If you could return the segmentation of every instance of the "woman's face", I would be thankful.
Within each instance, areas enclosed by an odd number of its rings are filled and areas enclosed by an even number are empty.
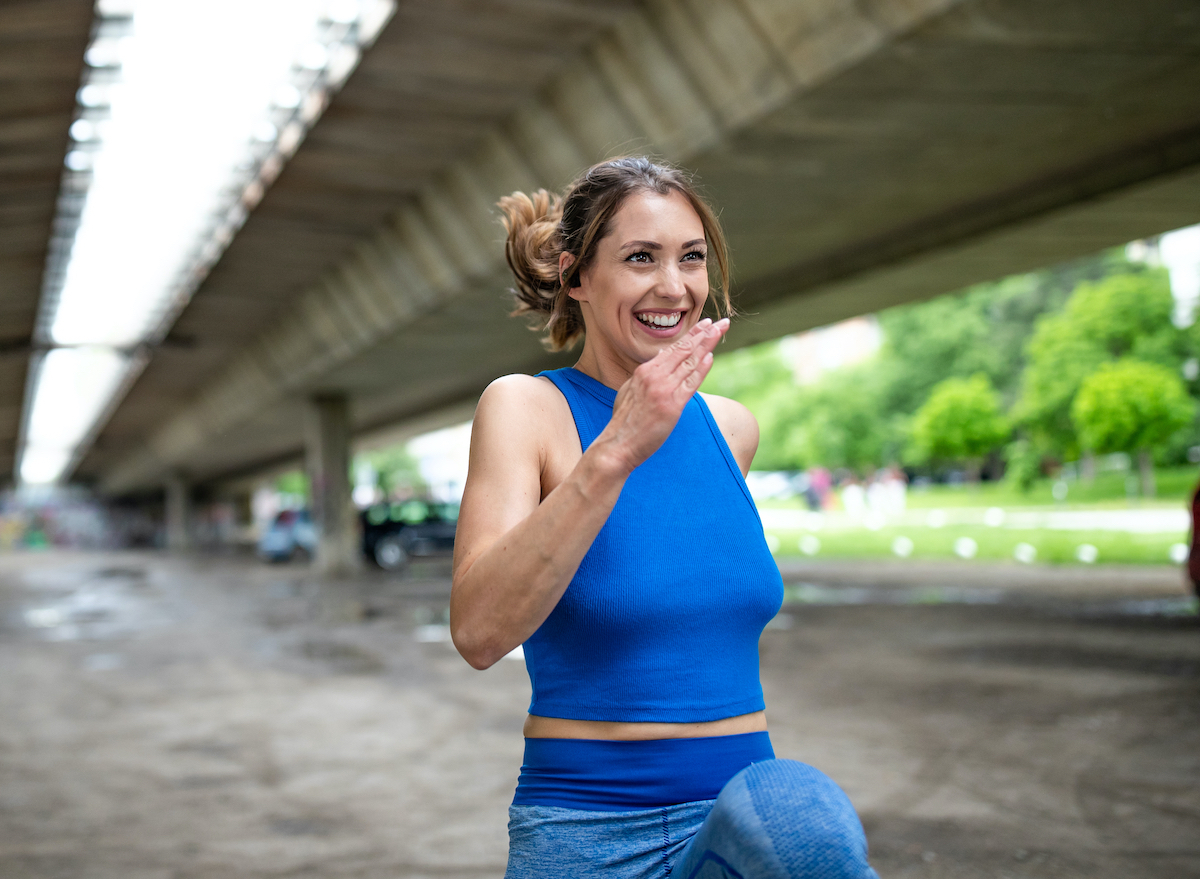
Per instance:
[[[597,243],[591,263],[580,275],[581,285],[568,294],[580,304],[586,327],[586,346],[593,349],[593,355],[629,363],[633,367],[654,357],[658,351],[684,336],[700,320],[709,292],[706,239],[701,219],[684,196],[675,192],[665,195],[641,191],[627,197],[613,217],[607,235]],[[571,258],[565,254],[559,269],[565,269]]]

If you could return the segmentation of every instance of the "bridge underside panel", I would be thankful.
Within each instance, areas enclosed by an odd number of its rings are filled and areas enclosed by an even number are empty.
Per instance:
[[[1033,218],[1023,223],[897,262],[800,295],[746,310],[730,333],[729,347],[745,345],[961,288],[977,282],[1043,266],[1093,252],[1114,241],[1128,241],[1150,233],[1167,217],[1176,226],[1194,221],[1200,198],[1200,168]],[[353,418],[360,434],[426,418],[429,428],[441,425],[436,415],[451,409],[457,419],[469,417],[470,405],[454,407],[464,399],[462,387],[470,381],[470,401],[495,377],[512,372],[530,373],[573,363],[575,354],[547,354],[520,320],[505,318],[510,304],[495,288],[480,291],[418,321],[328,376],[329,387],[354,388]],[[300,460],[291,430],[304,411],[301,398],[287,398],[197,454],[188,466],[203,481],[241,472],[236,462],[249,461],[254,466]]]
[[[350,393],[352,418],[360,432],[409,421],[469,403],[495,375],[571,362],[545,353],[520,321],[511,320],[494,200],[515,188],[559,186],[573,171],[618,149],[647,147],[697,170],[729,233],[741,319],[727,342],[734,347],[1057,262],[1200,220],[1200,9],[1189,0],[1035,2],[1027,0],[882,0],[869,6],[772,0],[656,0],[615,13],[575,57],[544,66],[548,82],[498,114],[398,203],[386,222],[345,245],[346,257],[303,287],[279,288],[274,320],[227,354],[212,354],[204,327],[195,323],[195,349],[163,353],[80,470],[116,493],[152,484],[165,469],[185,467],[196,479],[211,480],[300,454],[302,422],[295,402],[316,391]],[[231,260],[209,283],[234,296],[256,288],[286,252],[259,245],[254,273]],[[323,168],[336,168],[336,147],[354,128],[335,103],[318,128]],[[163,377],[173,358],[205,360],[205,379],[189,393]],[[174,403],[156,413],[150,405],[169,387]],[[382,55],[364,63],[376,78],[388,68]],[[691,19],[682,13],[701,4],[707,15]]]

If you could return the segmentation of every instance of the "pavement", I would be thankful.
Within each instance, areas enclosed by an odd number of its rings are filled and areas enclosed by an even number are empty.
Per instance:
[[[447,641],[448,562],[417,562],[402,576],[369,572],[344,582],[323,582],[298,565],[267,566],[246,558],[51,552],[0,555],[0,878],[211,879],[218,877],[427,877],[473,879],[504,874],[506,813],[521,759],[520,731],[530,690],[522,662],[514,657],[482,673],[467,667]],[[880,877],[1091,877],[1129,879],[1200,877],[1200,620],[1176,570],[1165,567],[1068,569],[980,564],[788,562],[789,602],[761,639],[763,680],[776,752],[821,767],[845,788],[861,813]]]

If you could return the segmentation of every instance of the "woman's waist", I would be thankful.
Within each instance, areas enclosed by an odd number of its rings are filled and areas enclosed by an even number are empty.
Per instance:
[[[659,722],[625,722],[586,720],[528,715],[524,727],[524,736],[528,739],[574,739],[579,740],[636,741],[718,737],[767,731],[765,710],[750,713],[710,721],[677,723]]]
[[[513,804],[554,806],[593,811],[629,811],[714,799],[730,778],[751,764],[775,758],[768,732],[763,731],[717,736],[627,740],[597,740],[562,738],[526,738],[525,755]]]

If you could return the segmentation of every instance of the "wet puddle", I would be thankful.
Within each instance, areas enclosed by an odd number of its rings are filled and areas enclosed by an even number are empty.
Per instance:
[[[947,587],[834,587],[802,582],[785,586],[785,603],[820,605],[872,605],[983,604],[998,604],[1006,599],[1006,592],[998,589],[970,589]]]
[[[1184,595],[1137,599],[1123,599],[1096,601],[1058,599],[997,589],[934,586],[916,587],[881,587],[859,586],[835,587],[802,582],[785,586],[785,604],[842,606],[859,605],[1005,605],[1021,606],[1070,604],[1083,614],[1130,616],[1196,616],[1200,611],[1200,599]]]
[[[106,568],[68,578],[54,578],[51,582],[32,578],[29,584],[43,594],[40,600],[27,602],[21,613],[21,618],[26,627],[50,641],[101,640],[116,638],[167,621],[157,599],[161,598],[157,590],[149,584],[144,571],[132,568]],[[98,669],[110,663],[108,659],[96,659]]]

